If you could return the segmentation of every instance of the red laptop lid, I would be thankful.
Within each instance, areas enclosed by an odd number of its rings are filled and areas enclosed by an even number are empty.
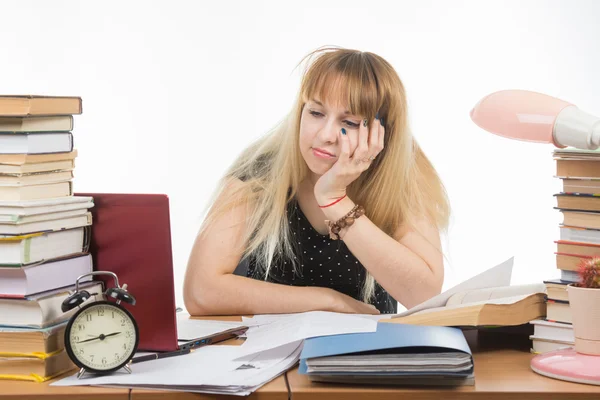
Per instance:
[[[127,284],[127,289],[136,299],[136,305],[122,304],[131,312],[137,322],[140,333],[139,351],[172,351],[178,348],[177,334],[169,207],[168,196],[159,194],[118,194],[96,193],[77,193],[76,195],[94,197],[94,206],[91,210],[93,218],[90,251],[96,271],[110,271],[116,274],[120,285]],[[107,288],[114,286],[113,278],[99,276],[105,283]]]

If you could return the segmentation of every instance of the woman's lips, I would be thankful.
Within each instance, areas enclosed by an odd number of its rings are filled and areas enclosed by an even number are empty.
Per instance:
[[[333,159],[336,157],[332,155],[322,150],[321,150],[314,148],[312,149],[313,153],[316,157],[326,159]]]

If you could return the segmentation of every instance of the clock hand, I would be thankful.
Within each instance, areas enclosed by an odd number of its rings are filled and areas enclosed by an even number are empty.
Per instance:
[[[99,339],[102,340],[103,340],[107,337],[116,335],[122,333],[120,332],[114,332],[106,335],[102,334],[97,337],[92,338],[77,342],[79,345],[79,343],[83,343]]]
[[[92,338],[77,342],[79,345],[79,343],[83,343],[95,340],[100,339],[100,336]]]

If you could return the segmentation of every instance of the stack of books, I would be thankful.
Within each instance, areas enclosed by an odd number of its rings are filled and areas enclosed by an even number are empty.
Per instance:
[[[560,272],[560,278],[544,281],[548,294],[546,319],[531,322],[535,324],[532,347],[532,352],[541,353],[574,345],[574,336],[572,326],[572,317],[567,294],[567,285],[578,281],[577,269],[581,259],[590,258],[594,256],[600,257],[600,151],[566,148],[554,150],[553,157],[556,162],[556,178],[561,180],[562,191],[556,194],[556,209],[562,214],[563,222],[559,227],[560,235],[556,242],[556,265]]]
[[[79,97],[0,96],[0,379],[43,381],[75,368],[64,349],[64,333],[68,319],[75,311],[61,312],[62,301],[74,291],[76,279],[81,275],[92,272],[92,259],[88,251],[93,201],[91,197],[73,196],[73,177],[74,163],[77,153],[73,145],[73,114],[81,114],[82,103]],[[102,293],[102,286],[87,277],[80,286],[93,293]]]

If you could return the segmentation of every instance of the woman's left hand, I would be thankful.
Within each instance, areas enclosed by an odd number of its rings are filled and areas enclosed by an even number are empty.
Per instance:
[[[351,150],[351,144],[347,134],[344,134],[342,131],[346,132],[344,128],[338,133],[341,146],[341,150],[337,160],[331,168],[319,178],[314,188],[314,195],[319,205],[324,205],[345,195],[347,186],[359,177],[361,173],[368,169],[375,158],[384,149],[384,138],[385,130],[379,119],[374,118],[369,127],[365,119],[361,124],[358,134],[358,142],[353,154],[350,154]]]

